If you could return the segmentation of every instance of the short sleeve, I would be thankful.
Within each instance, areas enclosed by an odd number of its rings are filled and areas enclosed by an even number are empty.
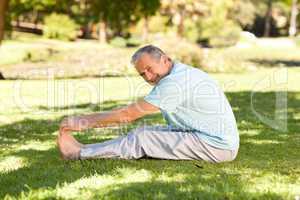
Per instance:
[[[181,85],[178,82],[169,80],[169,81],[164,80],[164,81],[155,86],[148,95],[144,97],[144,100],[153,105],[163,110],[168,112],[172,112],[175,111],[179,104],[180,105],[183,101],[184,97],[183,92],[184,94],[183,89]]]

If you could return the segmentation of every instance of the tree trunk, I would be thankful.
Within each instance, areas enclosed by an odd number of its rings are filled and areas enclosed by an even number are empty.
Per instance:
[[[179,19],[178,29],[177,32],[178,36],[182,37],[184,32],[184,25],[185,11],[182,9],[179,13],[180,18]]]
[[[39,11],[38,10],[34,10],[32,14],[33,16],[34,29],[37,29],[38,25]]]
[[[91,37],[92,29],[92,22],[88,20],[89,15],[88,4],[88,0],[82,0],[80,1],[81,5],[80,7],[82,11],[83,9],[83,14],[85,19],[84,21],[86,22],[83,28],[83,38],[88,39],[92,38]]]
[[[143,36],[143,41],[147,41],[148,40],[149,26],[149,18],[147,15],[144,19],[143,34],[142,38]]]
[[[4,37],[5,21],[5,16],[8,6],[8,0],[0,0],[0,44]]]
[[[289,32],[289,36],[293,37],[294,36],[296,35],[297,29],[297,22],[298,8],[297,1],[299,0],[293,0],[292,3],[291,14],[290,23]]]
[[[265,20],[264,35],[264,37],[266,37],[270,36],[271,25],[272,13],[272,0],[268,0],[268,6],[266,15]]]
[[[99,22],[98,38],[99,42],[102,43],[107,43],[107,35],[106,26],[106,22],[102,21]]]
[[[0,80],[5,80],[5,78],[1,72],[0,73]]]

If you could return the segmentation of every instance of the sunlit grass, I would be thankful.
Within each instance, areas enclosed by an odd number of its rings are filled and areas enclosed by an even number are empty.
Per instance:
[[[296,67],[287,68],[288,80],[282,84],[276,84],[276,72],[280,69],[275,67],[239,74],[230,73],[224,74],[212,74],[220,83],[224,89],[234,111],[240,132],[241,142],[239,155],[234,162],[215,165],[199,161],[175,161],[148,159],[136,160],[101,159],[78,161],[64,161],[60,159],[55,140],[57,136],[59,124],[63,117],[70,115],[92,113],[110,109],[130,103],[150,91],[151,87],[145,84],[141,78],[135,77],[71,79],[49,80],[14,80],[0,82],[0,199],[138,199],[293,199],[300,194],[300,153],[299,120],[300,90],[297,84],[300,78],[300,69]],[[138,121],[132,125],[103,129],[96,129],[74,134],[77,139],[84,143],[92,143],[104,141],[126,133],[133,128],[144,123],[151,124],[164,124],[161,115],[154,115]],[[275,92],[287,92],[287,131],[274,129],[260,121],[251,108],[251,95],[255,110],[266,117],[274,119],[276,100]],[[271,84],[257,83],[263,79],[271,80]],[[274,53],[279,58],[289,52]],[[297,59],[293,51],[292,59]]]
[[[1,160],[0,161],[0,173],[3,173],[13,171],[23,167],[26,166],[26,162],[22,157],[12,156],[8,156]]]
[[[129,103],[135,97],[129,95],[129,87],[121,91],[118,83],[125,85],[126,81],[121,78],[107,78],[101,93],[107,95],[100,102],[95,98],[92,106],[85,90],[78,92],[79,97],[74,100],[71,105],[66,105],[63,101],[56,105],[48,105],[46,100],[37,101],[40,97],[44,99],[42,87],[47,84],[43,81],[25,81],[23,86],[24,92],[22,96],[30,111],[23,111],[17,106],[9,91],[17,81],[4,81],[1,87],[6,92],[1,95],[1,102],[5,102],[6,109],[2,107],[1,114],[0,145],[1,149],[0,160],[1,177],[0,196],[5,198],[30,199],[60,198],[65,199],[101,199],[105,197],[112,199],[135,199],[155,197],[157,199],[172,199],[193,198],[214,199],[218,198],[239,199],[293,199],[299,190],[299,149],[298,123],[293,114],[297,117],[299,92],[289,93],[288,120],[290,131],[286,133],[274,130],[260,122],[251,111],[250,106],[251,87],[252,79],[247,84],[244,75],[236,75],[234,80],[242,83],[227,90],[227,94],[235,110],[241,137],[241,146],[239,156],[235,162],[214,165],[202,162],[150,160],[128,161],[115,159],[111,160],[102,159],[87,161],[64,162],[60,159],[55,143],[59,123],[63,116],[67,115],[96,112]],[[96,129],[74,134],[83,143],[101,142],[131,130],[125,126],[112,129]],[[271,97],[273,97],[271,89],[269,93],[258,93],[257,102],[266,101],[270,104],[259,103],[257,108],[273,112]],[[163,123],[161,116],[154,116],[146,119],[146,123]],[[220,82],[229,81],[232,75],[214,75]],[[141,79],[133,78],[135,86],[140,84]],[[295,69],[290,77],[297,76],[299,72]],[[64,94],[64,90],[57,90],[57,96]],[[97,79],[86,79],[91,83],[96,83]],[[146,87],[142,93],[149,91],[151,87]],[[64,80],[59,80],[57,84],[62,84]],[[71,80],[73,84],[80,80]],[[294,86],[288,82],[288,88]],[[114,93],[117,89],[121,93]],[[265,72],[260,75],[264,76]]]

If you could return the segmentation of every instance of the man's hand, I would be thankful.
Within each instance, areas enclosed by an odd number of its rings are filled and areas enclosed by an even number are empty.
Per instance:
[[[89,126],[89,121],[87,117],[83,116],[71,116],[73,117],[68,117],[64,119],[63,120],[60,125],[60,132],[73,131],[81,131],[87,129]]]

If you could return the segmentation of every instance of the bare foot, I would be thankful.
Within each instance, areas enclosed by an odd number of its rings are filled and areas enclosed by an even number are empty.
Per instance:
[[[84,145],[80,143],[68,132],[66,133],[62,133],[66,135],[67,135],[69,140],[73,142],[73,144],[81,148],[85,147],[84,146]]]
[[[79,159],[80,155],[80,149],[85,145],[83,145],[77,141],[74,137],[67,132],[63,132],[59,134],[57,141],[58,147],[62,156],[63,159],[68,160],[72,160]]]

